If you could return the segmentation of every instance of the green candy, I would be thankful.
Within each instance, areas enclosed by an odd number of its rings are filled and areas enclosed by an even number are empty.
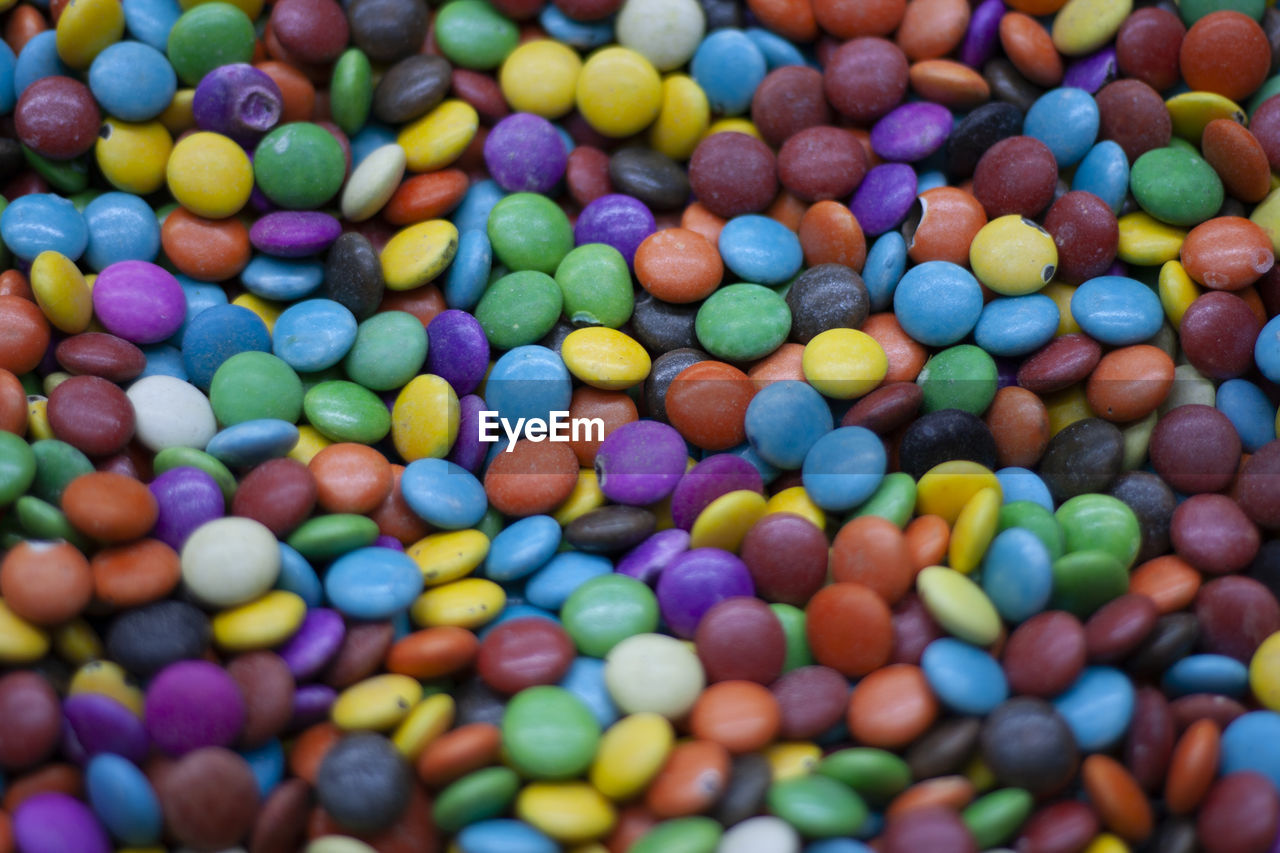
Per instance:
[[[536,686],[522,691],[510,700],[504,712],[501,725],[503,746],[510,763],[520,773],[532,779],[559,780],[574,778],[586,770],[594,757],[600,737],[600,724],[583,702],[565,689],[551,686]]]
[[[339,442],[352,442],[369,445],[375,444],[387,435],[391,426],[391,418],[387,407],[375,393],[355,383],[347,381],[326,381],[316,385],[307,392],[303,401],[303,410],[309,423],[328,439]]]
[[[481,533],[491,540],[495,538],[506,526],[505,520],[499,511],[490,505],[481,519],[479,523],[475,525],[474,529]]]
[[[981,417],[991,403],[997,390],[998,370],[992,357],[979,347],[971,345],[959,345],[941,351],[928,360],[916,380],[924,394],[923,411],[927,413],[947,409],[959,409]]]
[[[630,318],[634,307],[634,291],[631,276],[626,261],[618,250],[606,244],[594,243],[579,246],[568,253],[557,267],[554,277],[563,294],[563,313],[576,326],[604,326],[616,329]]]
[[[782,780],[771,785],[766,796],[766,802],[770,811],[792,826],[802,835],[808,838],[825,838],[853,835],[861,829],[869,815],[866,804],[850,787],[826,775],[809,775]]]
[[[519,32],[517,25],[484,0],[454,0],[442,6],[435,19],[435,37],[442,53],[455,64],[472,70],[486,70],[496,68],[517,47]]]
[[[434,803],[433,817],[437,826],[446,832],[456,832],[470,824],[502,815],[514,799],[520,787],[519,777],[513,770],[503,767],[489,767],[471,773],[454,782],[441,791]]]
[[[30,444],[30,449],[34,457],[36,469],[34,479],[29,488],[34,496],[54,504],[60,504],[62,492],[71,481],[80,476],[95,471],[94,466],[85,454],[71,445],[56,439],[43,439]]]
[[[998,532],[1015,527],[1027,529],[1039,538],[1048,551],[1052,560],[1062,556],[1066,550],[1063,531],[1054,514],[1041,505],[1031,501],[1015,501],[1001,506],[998,518]]]
[[[906,762],[897,755],[882,749],[866,747],[855,747],[837,751],[825,757],[816,768],[818,773],[842,782],[860,795],[876,802],[885,802],[905,789],[912,782],[912,774]]]
[[[808,643],[806,631],[806,619],[804,611],[792,605],[781,603],[773,603],[768,605],[778,619],[783,629],[785,641],[785,652],[783,673],[806,666],[813,665],[815,661]]]
[[[270,418],[296,423],[301,415],[304,393],[303,384],[297,373],[283,360],[269,353],[254,351],[236,353],[222,363],[215,372],[210,385],[209,396],[212,409],[219,423],[228,426],[252,420]]]
[[[366,123],[371,107],[373,94],[372,69],[369,59],[359,48],[352,47],[345,51],[334,65],[330,82],[330,108],[335,124],[349,136],[355,135]]]
[[[0,430],[0,506],[7,506],[22,496],[36,479],[37,459],[30,445],[20,435]]]
[[[75,529],[61,509],[41,499],[28,495],[18,499],[15,505],[15,513],[19,523],[28,538],[40,540],[65,540],[84,551],[91,550],[90,542]]]
[[[1220,178],[1207,162],[1195,154],[1167,147],[1150,150],[1138,157],[1130,171],[1130,189],[1139,205],[1153,217],[1176,226],[1193,226],[1213,217],[1222,205],[1224,198],[1224,189]]]
[[[80,193],[86,190],[89,184],[89,171],[87,158],[83,156],[61,161],[49,159],[22,145],[23,156],[29,166],[50,184],[53,189],[68,195]]]
[[[724,830],[717,821],[707,817],[696,816],[672,819],[660,822],[645,834],[630,847],[629,853],[715,853]]]
[[[695,332],[702,347],[717,358],[742,362],[761,358],[777,349],[786,339],[790,331],[792,318],[785,299],[773,290],[758,284],[742,283],[720,288],[709,297],[698,310],[695,320]]]
[[[1137,517],[1129,507],[1117,498],[1101,494],[1084,494],[1070,499],[1061,505],[1055,515],[1064,535],[1066,552],[1070,553],[1087,550],[1105,551],[1120,562],[1126,569],[1132,566],[1141,546],[1141,530]]]
[[[228,3],[212,2],[195,6],[181,15],[170,30],[167,43],[168,57],[180,79],[188,86],[196,86],[208,72],[220,66],[236,63],[248,63],[252,61],[256,36],[253,23],[241,9]]]
[[[428,350],[428,338],[423,324],[413,315],[400,311],[389,311],[376,314],[359,324],[355,342],[342,363],[347,375],[356,383],[373,391],[386,391],[399,388],[416,376],[424,363]]]
[[[964,809],[961,815],[963,821],[973,835],[979,849],[989,849],[1010,840],[1034,809],[1034,798],[1029,792],[1016,788],[1006,788],[986,794]]]
[[[1256,21],[1261,21],[1266,5],[1265,0],[1179,0],[1177,7],[1178,13],[1186,27],[1190,28],[1203,17],[1216,11],[1235,11],[1251,17]]]
[[[495,255],[510,271],[535,270],[551,275],[574,247],[573,232],[567,216],[562,209],[547,197],[532,193],[514,193],[498,201],[491,210],[487,222],[487,233]]]
[[[587,581],[574,590],[565,602],[561,611],[561,622],[581,654],[602,659],[617,643],[630,636],[656,631],[659,615],[657,598],[647,585],[628,576],[619,574],[607,574]]]
[[[231,504],[237,489],[236,480],[224,463],[204,451],[188,447],[169,447],[157,453],[153,462],[153,472],[158,475],[177,467],[193,467],[211,476],[218,485],[227,505]]]
[[[562,298],[560,289],[550,275],[532,270],[524,270],[508,274],[494,283],[486,290],[474,312],[491,346],[500,349],[509,349],[537,342],[553,328],[561,313]]]
[[[379,535],[379,528],[373,520],[361,515],[339,513],[314,517],[304,522],[287,538],[286,543],[308,560],[330,560],[361,547],[372,545]]]
[[[269,199],[284,208],[307,210],[319,208],[331,199],[341,187],[346,175],[346,161],[342,148],[333,135],[318,125],[306,122],[294,122],[275,129],[262,139],[254,151],[253,167],[256,184]]]
[[[895,472],[885,476],[871,497],[854,512],[849,519],[872,515],[885,518],[901,529],[905,527],[913,515],[917,497],[915,480],[908,474],[901,472]]]
[[[1099,550],[1082,550],[1069,553],[1055,560],[1052,566],[1053,580],[1053,592],[1050,604],[1051,609],[1067,610],[1083,620],[1103,605],[1127,592],[1129,579],[1126,567],[1112,554]]]

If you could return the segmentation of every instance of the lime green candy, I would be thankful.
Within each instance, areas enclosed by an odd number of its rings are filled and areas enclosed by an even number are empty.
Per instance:
[[[256,36],[253,23],[242,10],[228,3],[212,2],[195,6],[181,15],[170,30],[167,43],[168,58],[183,83],[194,87],[210,71],[223,65],[252,62]]]
[[[318,125],[307,122],[295,122],[278,127],[263,138],[254,151],[253,165],[256,184],[269,199],[284,208],[307,210],[319,208],[331,199],[341,187],[346,175],[346,160],[341,146],[333,135]]]
[[[35,472],[33,480],[28,486],[33,495],[55,504],[59,504],[63,490],[77,477],[95,470],[93,464],[83,452],[69,444],[56,439],[43,439],[32,443],[29,447],[35,461]]]
[[[157,453],[153,462],[153,471],[156,476],[178,467],[192,467],[202,471],[212,477],[220,488],[225,502],[229,507],[237,489],[236,480],[224,463],[204,451],[188,447],[168,447]]]
[[[563,312],[575,326],[599,325],[617,329],[630,318],[634,307],[634,292],[630,273],[626,261],[618,250],[606,244],[594,243],[579,246],[568,253],[556,269],[554,277],[563,294]]]
[[[413,315],[400,311],[388,311],[376,314],[359,324],[355,342],[342,363],[347,375],[356,383],[374,391],[386,391],[400,388],[420,372],[428,351],[428,339],[422,323]]]
[[[500,816],[514,800],[520,785],[519,777],[511,769],[503,767],[488,767],[469,774],[454,782],[440,792],[433,806],[433,817],[437,826],[446,832],[455,832],[472,823]]]
[[[501,724],[503,746],[510,764],[518,771],[529,778],[555,780],[572,778],[585,772],[594,757],[601,733],[600,724],[582,701],[566,690],[551,686],[537,686],[521,691],[507,704]]]
[[[656,631],[659,616],[656,596],[647,585],[626,575],[608,574],[591,579],[574,590],[561,609],[561,622],[581,654],[602,658],[619,642],[630,636]]]
[[[517,46],[519,31],[515,23],[500,13],[489,3],[482,0],[454,0],[442,7],[435,19],[435,36],[442,53],[456,65],[475,70],[495,69]]]
[[[1069,553],[1055,560],[1052,566],[1053,578],[1053,592],[1050,604],[1052,609],[1067,610],[1083,620],[1103,605],[1127,592],[1129,579],[1125,565],[1109,552],[1098,550],[1082,550]]]
[[[532,270],[524,270],[508,274],[492,284],[485,292],[475,310],[475,317],[482,327],[491,346],[501,349],[508,349],[536,342],[550,331],[561,314],[562,300],[561,292],[554,279],[544,273]]]
[[[905,760],[894,754],[882,749],[866,747],[854,747],[837,751],[823,758],[817,769],[817,773],[840,781],[862,796],[877,802],[885,802],[905,789],[912,782],[912,774]]]
[[[35,480],[37,463],[35,455],[31,448],[21,436],[8,432],[0,431],[0,506],[6,506],[16,500],[25,493]]]
[[[790,331],[792,318],[785,299],[769,288],[756,284],[744,283],[722,287],[710,296],[698,310],[695,320],[695,332],[702,347],[716,357],[732,361],[748,361],[764,357],[779,347],[786,339]]]
[[[916,379],[924,394],[923,410],[927,413],[947,409],[960,409],[979,416],[990,406],[997,390],[998,372],[994,360],[981,348],[971,345],[959,345],[940,351],[927,362]]]
[[[286,362],[271,353],[248,351],[235,354],[219,366],[212,379],[209,396],[214,414],[220,424],[228,426],[256,419],[273,418],[296,423],[301,415],[304,391],[302,382],[297,373]]]
[[[1141,546],[1141,532],[1138,520],[1132,510],[1121,501],[1108,495],[1096,494],[1085,494],[1069,499],[1059,507],[1056,516],[1064,535],[1066,551],[1098,550],[1108,553],[1120,562],[1126,569],[1132,566]]]
[[[850,787],[826,775],[809,775],[774,782],[767,793],[766,802],[770,811],[785,821],[807,838],[824,838],[852,835],[860,830],[868,818],[868,810],[864,802]]]
[[[1198,224],[1214,216],[1221,206],[1224,198],[1223,184],[1215,171],[1205,160],[1193,153],[1168,147],[1146,151],[1133,164],[1130,175],[1130,188],[1138,204],[1153,217],[1173,225],[1190,226]]]
[[[336,513],[314,517],[304,522],[289,536],[285,542],[309,560],[329,560],[361,547],[372,545],[379,534],[379,528],[373,520],[364,516],[352,514]]]
[[[573,231],[565,212],[547,197],[532,193],[514,193],[498,201],[491,210],[487,222],[487,233],[496,257],[510,270],[535,270],[551,275],[573,248]]]
[[[783,673],[806,666],[813,665],[815,661],[808,643],[806,628],[806,619],[804,611],[792,605],[781,603],[775,603],[768,605],[783,627],[785,642],[785,652]]]
[[[629,853],[715,853],[723,832],[721,825],[711,818],[698,816],[680,818],[660,822],[645,834],[629,848]]]
[[[358,132],[366,123],[371,107],[373,94],[372,69],[369,59],[359,48],[352,47],[345,51],[334,65],[330,82],[330,108],[335,124],[349,136]]]
[[[369,445],[375,444],[388,434],[391,424],[390,412],[380,398],[368,389],[350,381],[326,381],[313,386],[304,396],[303,407],[308,422],[328,439],[340,442],[352,442]]]
[[[1031,532],[1044,544],[1052,559],[1056,559],[1064,554],[1066,550],[1063,531],[1054,514],[1041,505],[1031,501],[1015,501],[1003,505],[1000,510],[998,521],[998,532],[1015,527],[1026,529]]]
[[[1016,788],[1006,788],[986,794],[964,809],[961,815],[963,821],[973,834],[979,849],[989,849],[1010,840],[1032,812],[1035,800],[1029,792]]]
[[[900,528],[904,528],[911,518],[914,511],[917,497],[915,480],[908,474],[901,472],[895,472],[885,476],[871,497],[852,514],[850,518],[874,515],[885,518]]]

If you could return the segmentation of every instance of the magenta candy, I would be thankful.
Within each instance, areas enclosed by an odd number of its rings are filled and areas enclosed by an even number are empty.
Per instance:
[[[196,468],[183,466],[171,469],[157,476],[148,486],[158,505],[158,517],[151,535],[179,552],[190,533],[208,521],[223,517],[225,513],[225,501],[217,482],[207,473]]]
[[[67,724],[65,731],[66,741],[85,761],[100,753],[117,754],[139,765],[146,759],[149,747],[149,738],[143,723],[134,712],[111,697],[92,693],[71,695],[63,704],[63,713]]]
[[[689,534],[684,529],[672,528],[655,533],[621,557],[616,564],[615,571],[634,578],[652,586],[656,583],[663,569],[678,555],[688,550]]]
[[[186,301],[182,287],[174,276],[159,266],[145,261],[129,260],[112,264],[100,272],[94,283],[92,294],[94,313],[108,331],[135,344],[150,344],[162,341],[176,333],[185,319]]]
[[[595,469],[601,490],[608,499],[620,504],[644,506],[660,501],[672,493],[685,471],[687,449],[683,438],[672,426],[655,421],[642,420],[625,424],[611,432],[600,445],[595,461]]]
[[[144,706],[144,720],[148,731],[156,745],[170,754],[179,755],[207,746],[228,746],[235,742],[244,725],[246,714],[244,698],[235,680],[220,667],[207,661],[191,660],[177,662],[166,667],[157,674],[148,686]]]
[[[267,214],[255,222],[249,232],[251,244],[264,253],[278,257],[299,258],[317,254],[328,248],[342,234],[342,227],[339,221],[331,215],[317,211],[279,211]]]
[[[22,801],[13,813],[13,835],[19,849],[25,853],[111,853],[113,848],[105,830],[97,820],[87,805],[67,794],[52,792],[36,794]]]
[[[747,566],[735,554],[716,548],[697,548],[678,555],[659,576],[656,592],[662,617],[674,634],[683,638],[692,638],[704,614],[717,603],[728,598],[754,595],[754,587]]]
[[[763,480],[757,468],[742,457],[728,453],[714,455],[700,461],[681,478],[672,494],[671,507],[672,520],[676,527],[685,530],[690,530],[699,514],[716,499],[732,491],[745,490],[763,492]]]

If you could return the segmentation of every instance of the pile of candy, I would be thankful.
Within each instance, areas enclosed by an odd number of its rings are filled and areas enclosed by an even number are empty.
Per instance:
[[[1185,0],[1134,9],[1130,0],[348,0],[0,0],[0,853],[245,850],[249,853],[967,853],[998,848],[1030,853],[1275,853],[1280,850],[1280,302],[1280,14],[1261,0]]]

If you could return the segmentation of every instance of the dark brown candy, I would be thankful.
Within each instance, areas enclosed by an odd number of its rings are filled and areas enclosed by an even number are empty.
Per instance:
[[[317,487],[315,479],[306,465],[291,458],[280,458],[266,461],[249,472],[243,479],[233,499],[231,514],[252,519],[261,523],[279,537],[287,535],[311,514],[317,499]]]
[[[824,67],[824,89],[828,100],[840,113],[857,122],[870,122],[884,115],[901,102],[909,85],[908,61],[901,49],[893,43],[882,38],[866,37],[852,39],[835,50]]]
[[[1119,236],[1117,220],[1110,207],[1095,194],[1083,191],[1072,191],[1058,198],[1050,208],[1045,218],[1044,227],[1054,239],[1058,254],[1057,278],[1066,283],[1076,284],[1104,274],[1115,260]]]
[[[967,763],[977,745],[981,727],[981,719],[976,717],[962,717],[943,721],[916,741],[907,752],[906,757],[913,779],[919,780],[959,773]]]
[[[424,115],[441,102],[449,91],[452,81],[452,70],[448,62],[441,57],[421,54],[402,59],[385,73],[375,89],[372,106],[373,113],[381,121],[392,124],[402,124]]]

